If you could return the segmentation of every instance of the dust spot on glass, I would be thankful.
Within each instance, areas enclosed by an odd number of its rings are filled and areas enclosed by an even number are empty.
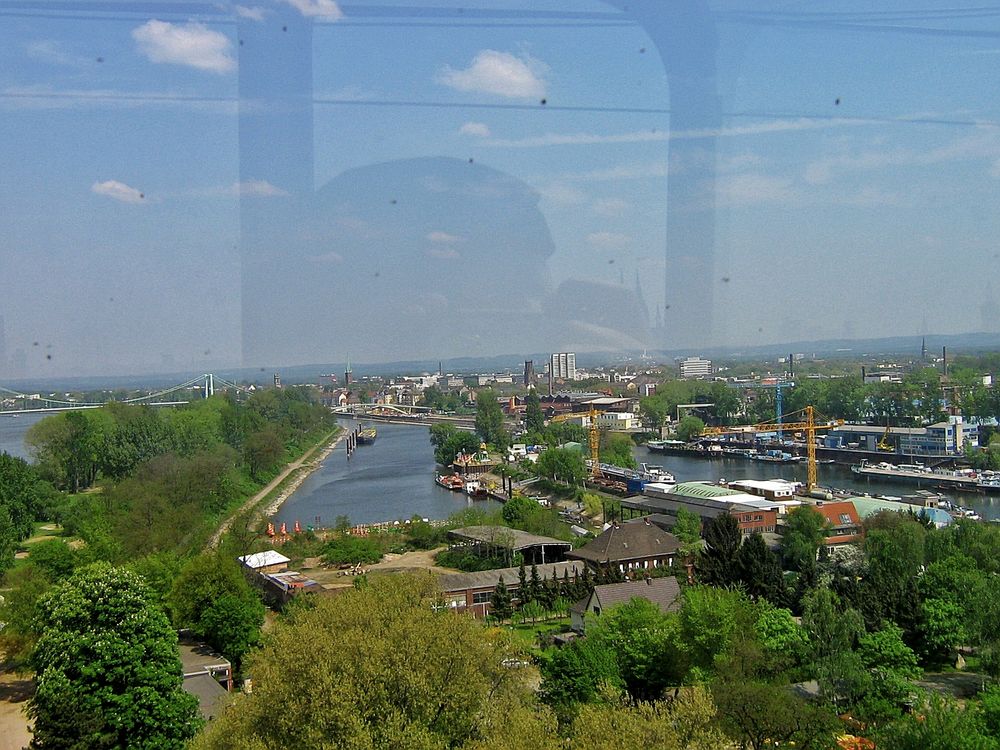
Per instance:
[[[547,104],[547,99],[545,98],[543,98],[540,100],[540,104],[543,105],[543,106]]]
[[[762,332],[764,328],[760,327],[758,328],[758,332]]]
[[[640,55],[641,54],[644,54],[646,50],[645,47],[641,47],[639,50]]]
[[[397,200],[395,199],[391,199],[390,202],[390,204],[395,205],[397,204]]]
[[[376,278],[380,277],[380,271],[375,271],[374,273],[374,277]]]
[[[282,27],[282,31],[285,32],[287,32],[287,27],[286,25]]]
[[[46,357],[47,360],[51,360],[52,359],[52,355],[51,354],[47,354]]]
[[[144,193],[140,193],[140,199],[144,199]]]
[[[840,98],[839,97],[835,99],[835,106],[839,106],[841,102]]]
[[[98,63],[102,63],[104,62],[104,58],[102,56],[98,56],[96,59],[97,64]]]
[[[723,283],[729,283],[731,277],[725,276],[721,278],[721,279]]]
[[[473,162],[474,164],[474,160],[471,156],[468,160],[468,163],[472,164]]]
[[[205,351],[204,349],[203,355],[206,356],[210,355],[211,351],[210,349],[206,349]]]
[[[39,342],[38,341],[34,341],[32,345],[36,347],[39,346]]]
[[[671,305],[670,304],[666,304],[664,307],[665,311],[666,310],[670,309]]]
[[[608,263],[610,264],[614,264],[615,263],[615,259],[609,259]]]

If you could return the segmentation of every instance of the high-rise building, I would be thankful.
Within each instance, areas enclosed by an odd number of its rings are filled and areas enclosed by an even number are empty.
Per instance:
[[[688,357],[680,361],[679,367],[680,378],[698,378],[707,377],[712,374],[712,364],[710,360],[705,359],[698,357]]]
[[[575,380],[576,374],[575,353],[569,352],[551,354],[549,369],[550,379]]]

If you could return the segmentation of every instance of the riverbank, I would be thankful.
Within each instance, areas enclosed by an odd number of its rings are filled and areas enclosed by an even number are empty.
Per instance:
[[[321,448],[319,444],[312,447],[294,461],[286,465],[279,474],[232,513],[225,520],[213,534],[207,545],[208,550],[215,549],[238,518],[249,515],[246,521],[248,525],[258,518],[273,515],[307,477],[321,466],[323,461],[335,450],[346,434],[344,428],[338,428],[337,432],[331,433]],[[280,491],[265,508],[259,507],[276,490]]]
[[[332,441],[323,448],[315,457],[299,466],[299,470],[264,509],[263,515],[267,517],[273,516],[280,510],[282,506],[311,474],[320,468],[325,460],[333,453],[348,433],[346,430],[341,430]]]

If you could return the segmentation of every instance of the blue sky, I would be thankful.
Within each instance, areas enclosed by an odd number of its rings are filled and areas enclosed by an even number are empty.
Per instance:
[[[698,44],[662,50],[663,25],[692,22],[695,4],[676,3],[669,16],[642,15],[655,2],[633,2],[629,16],[612,4],[481,2],[461,16],[458,2],[339,5],[331,0],[266,0],[207,3],[93,2],[75,12],[41,1],[0,4],[0,273],[6,346],[0,376],[198,369],[224,365],[440,357],[575,347],[741,345],[800,339],[998,330],[1000,153],[1000,13],[970,3],[939,11],[936,3],[851,4],[708,3],[706,17],[715,35],[714,78],[700,84],[719,100],[720,119],[706,129],[678,127],[670,92],[700,53]],[[535,197],[544,242],[503,225],[508,192],[490,209],[432,185],[420,157],[476,164],[474,192],[505,174]],[[240,67],[254,53],[281,72],[305,24],[312,26],[312,129],[280,115],[287,92],[279,81],[260,103],[241,98]],[[392,175],[426,185],[404,227],[389,208],[351,211],[345,172],[363,182],[387,161]],[[275,277],[274,296],[247,297],[247,257],[276,247],[289,266],[320,285]],[[272,142],[309,140],[312,186],[295,185],[280,158],[240,154],[247,135],[266,152]],[[668,204],[676,223],[713,207],[711,258],[689,258],[668,226]],[[496,327],[470,313],[465,287],[502,292],[522,317]],[[331,317],[320,324],[298,298],[328,288]],[[378,311],[398,309],[415,331],[393,339]],[[649,325],[631,325],[634,282],[640,277]],[[510,267],[478,274],[472,259],[510,253]],[[458,230],[478,223],[493,228],[488,241]],[[266,114],[262,125],[239,126],[256,105]],[[669,171],[689,178],[669,196]],[[418,331],[433,325],[449,335],[422,339]],[[269,37],[264,53],[238,43]],[[668,81],[664,58],[680,70]],[[273,319],[273,335],[254,336]],[[438,276],[415,282],[425,267]]]

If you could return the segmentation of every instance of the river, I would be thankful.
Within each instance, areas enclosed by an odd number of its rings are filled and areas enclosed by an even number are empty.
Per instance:
[[[51,415],[44,413],[35,413],[12,416],[8,415],[0,415],[0,453],[5,452],[13,456],[28,460],[32,460],[24,441],[28,429],[42,419]]]
[[[434,483],[435,464],[427,427],[378,423],[378,440],[372,445],[360,446],[348,463],[343,444],[325,460],[320,468],[308,477],[275,516],[277,522],[310,524],[333,525],[337,516],[346,515],[352,523],[369,523],[409,518],[415,515],[432,519],[442,519],[469,505],[470,501],[463,495],[445,490]],[[651,453],[643,447],[636,447],[633,452],[637,461],[663,466],[681,481],[785,478],[805,482],[806,464],[773,464],[735,459],[707,459]],[[853,475],[847,466],[819,465],[819,485],[899,497],[914,493],[917,485],[862,480]],[[28,428],[47,415],[32,414],[0,418],[0,451],[28,459],[24,438]],[[985,519],[1000,519],[1000,496],[953,492],[943,494],[954,502],[976,509]],[[475,507],[494,507],[493,503],[476,500]],[[357,423],[347,419],[343,424],[349,429]]]
[[[442,519],[473,504],[464,494],[446,490],[434,483],[435,463],[428,427],[377,423],[378,436],[374,444],[359,446],[348,462],[343,443],[302,484],[273,517],[276,522],[310,524],[332,527],[337,516],[346,515],[352,524],[358,524],[407,519],[415,515],[430,519]],[[474,505],[479,508],[498,507],[496,502],[477,500]],[[341,422],[349,430],[358,424],[351,419]]]

